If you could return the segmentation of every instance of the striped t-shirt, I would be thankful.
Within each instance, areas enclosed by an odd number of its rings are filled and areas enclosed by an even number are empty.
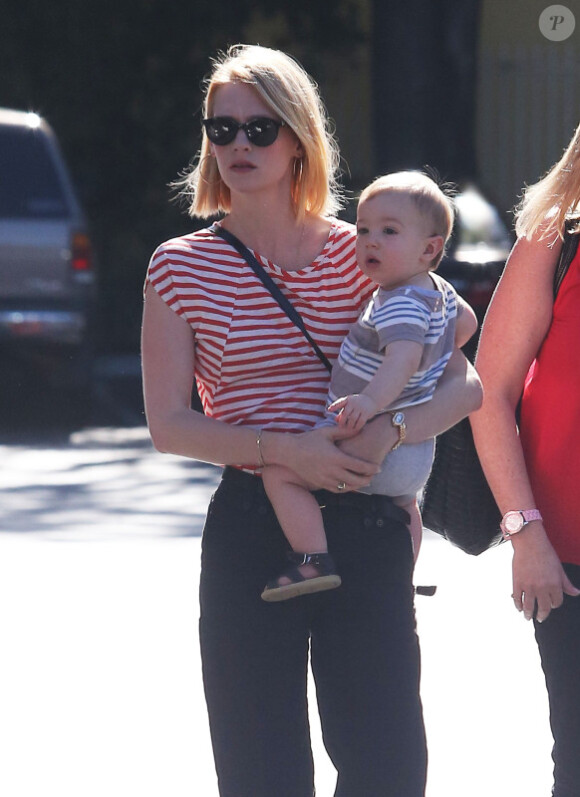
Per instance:
[[[302,431],[312,427],[324,414],[329,374],[302,333],[289,319],[236,250],[208,228],[165,242],[153,253],[146,279],[171,309],[187,321],[195,334],[195,378],[204,410],[207,415],[231,424],[240,424],[277,430]],[[300,313],[309,332],[331,362],[335,360],[344,337],[373,291],[373,286],[357,267],[355,256],[355,233],[353,225],[334,220],[324,250],[309,266],[292,271],[284,270],[254,251],[255,256]]]
[[[445,368],[453,351],[455,338],[455,323],[457,315],[457,298],[453,286],[432,272],[433,289],[426,289],[415,286],[402,286],[393,290],[377,289],[343,343],[337,361],[334,365],[329,393],[329,403],[340,397],[361,392],[371,380],[383,361],[385,348],[394,341],[405,340],[417,342],[424,347],[418,369],[412,376],[394,404],[382,410],[397,409],[427,401],[432,397],[438,380]]]

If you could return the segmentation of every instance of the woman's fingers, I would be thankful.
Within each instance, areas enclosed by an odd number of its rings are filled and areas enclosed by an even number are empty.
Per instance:
[[[525,619],[529,620],[535,617],[539,622],[544,622],[552,610],[556,610],[562,605],[564,593],[577,596],[580,591],[570,582],[560,561],[548,539],[541,524],[530,524],[530,528],[513,538],[514,556],[512,564],[514,589],[512,595],[515,607],[524,614]]]
[[[289,462],[288,466],[301,476],[308,483],[336,492],[355,490],[368,484],[379,468],[374,464],[350,455],[342,451],[336,446],[335,441],[346,435],[337,427],[325,427],[297,436],[298,447],[295,461]]]
[[[541,623],[548,617],[552,609],[559,607],[562,602],[562,591],[555,591],[554,593],[543,594],[536,599],[535,606],[532,607],[530,615],[528,608],[524,604],[524,615],[527,620],[534,616],[534,610],[535,612],[535,619]]]
[[[514,591],[512,594],[512,599],[513,597],[515,607],[519,612],[523,612],[523,592],[514,587]]]
[[[515,607],[519,612],[523,612],[524,618],[527,620],[534,618],[539,622],[543,622],[549,615],[551,610],[561,605],[562,599],[557,590],[552,593],[548,592],[536,592],[531,586],[528,590],[515,589],[512,595]]]
[[[580,594],[580,590],[573,585],[562,570],[563,577],[561,582],[539,588],[531,585],[526,588],[514,588],[513,598],[516,609],[524,614],[526,621],[534,618],[540,623],[546,620],[551,611],[558,609],[562,605],[565,594],[576,597]]]
[[[564,575],[563,586],[563,592],[568,595],[572,597],[576,597],[580,595],[580,589],[573,585],[567,576],[568,575]]]

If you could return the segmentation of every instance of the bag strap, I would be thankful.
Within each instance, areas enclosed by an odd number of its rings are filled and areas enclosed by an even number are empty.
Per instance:
[[[303,319],[288,299],[246,246],[232,233],[218,225],[214,224],[210,228],[213,233],[221,237],[234,248],[245,260],[265,287],[290,319],[302,332],[329,373],[332,367],[328,359],[306,329]]]
[[[559,260],[554,277],[554,297],[556,297],[562,282],[576,254],[580,240],[580,233],[572,233],[571,228],[573,224],[578,224],[578,218],[573,219],[567,219],[565,225],[564,236]]]

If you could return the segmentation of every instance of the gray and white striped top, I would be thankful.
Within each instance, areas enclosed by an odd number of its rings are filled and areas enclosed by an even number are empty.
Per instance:
[[[338,358],[333,368],[329,394],[329,403],[340,397],[358,393],[369,383],[381,364],[385,348],[394,341],[403,340],[415,341],[423,345],[423,353],[419,367],[395,402],[382,410],[392,410],[427,402],[432,396],[438,380],[445,368],[454,348],[455,326],[458,310],[457,297],[454,289],[446,280],[430,272],[434,285],[432,290],[411,286],[402,286],[392,290],[377,289],[342,343]]]

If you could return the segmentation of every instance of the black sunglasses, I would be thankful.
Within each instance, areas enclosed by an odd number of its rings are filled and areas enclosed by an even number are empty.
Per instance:
[[[209,140],[214,144],[221,146],[231,143],[235,138],[240,128],[244,131],[250,143],[260,147],[267,147],[274,143],[278,136],[279,128],[285,125],[284,122],[265,117],[258,117],[242,124],[230,116],[205,118],[202,123]]]

